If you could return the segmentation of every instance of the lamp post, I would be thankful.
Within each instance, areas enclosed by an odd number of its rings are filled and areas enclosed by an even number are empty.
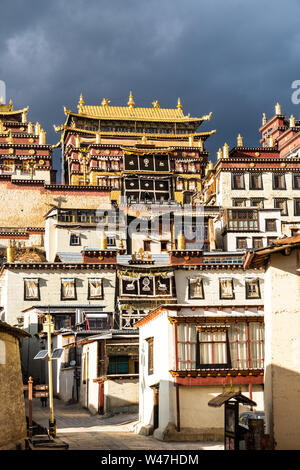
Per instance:
[[[50,314],[46,315],[46,320],[43,324],[43,332],[47,333],[48,345],[48,364],[49,386],[49,404],[50,410],[49,431],[49,435],[56,438],[56,422],[54,418],[53,395],[53,387],[52,368],[51,345],[51,335],[54,331],[54,324]]]

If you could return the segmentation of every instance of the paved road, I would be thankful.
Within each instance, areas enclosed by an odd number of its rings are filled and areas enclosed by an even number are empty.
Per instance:
[[[91,415],[89,411],[76,404],[67,404],[60,400],[54,399],[54,411],[58,437],[69,445],[69,450],[177,450],[223,450],[223,444],[212,442],[165,442],[159,441],[151,436],[142,436],[137,434],[132,431],[134,424],[137,423],[137,415],[121,413],[108,418],[104,418],[98,415]],[[44,427],[48,428],[49,424],[49,408],[43,408],[39,399],[33,399],[33,421]]]

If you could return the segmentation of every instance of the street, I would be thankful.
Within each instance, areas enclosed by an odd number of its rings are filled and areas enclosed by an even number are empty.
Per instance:
[[[144,436],[136,434],[132,430],[135,423],[137,423],[138,418],[137,414],[131,414],[121,413],[105,418],[98,415],[93,415],[87,410],[83,408],[78,404],[68,404],[58,399],[54,399],[54,413],[56,421],[57,437],[69,445],[69,450],[181,450],[223,450],[223,442],[165,442],[155,439],[151,436]],[[42,407],[40,399],[33,399],[33,421],[41,426],[48,428],[49,424],[49,407]],[[29,408],[26,401],[26,413]]]

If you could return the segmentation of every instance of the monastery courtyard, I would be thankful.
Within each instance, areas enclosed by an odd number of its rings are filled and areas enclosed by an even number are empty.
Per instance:
[[[132,430],[137,421],[137,414],[131,414],[121,413],[105,418],[98,415],[92,415],[78,404],[68,404],[55,398],[54,403],[54,409],[57,431],[57,437],[69,445],[69,450],[181,450],[223,450],[223,443],[209,442],[163,442],[153,438],[152,436],[144,436],[136,434]],[[43,427],[47,428],[49,420],[49,408],[42,407],[40,399],[33,399],[33,421]]]

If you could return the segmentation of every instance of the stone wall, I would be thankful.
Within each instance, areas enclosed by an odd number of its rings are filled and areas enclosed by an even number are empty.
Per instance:
[[[0,332],[0,422],[0,450],[9,449],[15,449],[17,445],[24,446],[24,440],[26,437],[26,418],[21,369],[19,347],[18,339],[9,334],[4,332]]]

